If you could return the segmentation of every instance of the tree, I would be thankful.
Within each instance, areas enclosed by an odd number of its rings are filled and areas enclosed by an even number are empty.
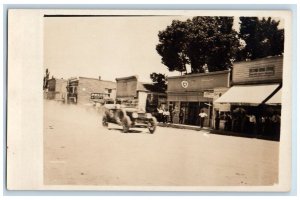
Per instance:
[[[167,89],[167,77],[163,74],[159,73],[155,73],[155,72],[151,74],[150,75],[151,80],[152,78],[154,88],[155,90],[161,92],[165,92]]]
[[[157,52],[162,58],[162,63],[167,66],[170,71],[179,71],[188,73],[186,65],[191,65],[191,73],[201,73],[205,72],[205,67],[206,65],[209,71],[216,71],[228,69],[232,66],[232,60],[238,50],[239,44],[238,36],[237,32],[232,29],[233,23],[233,17],[195,17],[191,20],[189,19],[183,22],[176,20],[173,21],[171,25],[167,27],[164,31],[160,31],[158,35],[159,39],[159,43],[156,47]]]
[[[284,30],[278,28],[280,21],[273,20],[272,17],[259,19],[258,17],[240,17],[240,30],[239,37],[244,40],[246,44],[245,48],[240,51],[237,60],[253,59],[266,57],[271,56],[281,55],[284,50]]]
[[[48,67],[45,72],[45,75],[43,81],[43,90],[47,89],[48,85],[49,75],[50,77],[50,72],[48,71]]]

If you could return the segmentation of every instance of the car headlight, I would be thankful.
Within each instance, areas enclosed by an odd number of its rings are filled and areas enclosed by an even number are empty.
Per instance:
[[[148,119],[152,118],[152,117],[151,113],[146,113],[146,118]]]
[[[132,113],[132,117],[134,118],[138,118],[138,114],[136,113]]]

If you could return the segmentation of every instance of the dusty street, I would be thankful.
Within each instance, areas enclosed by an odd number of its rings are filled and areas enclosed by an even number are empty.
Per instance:
[[[149,134],[147,130],[135,131],[128,133],[123,133],[115,125],[111,130],[101,127],[101,115],[92,108],[89,109],[74,105],[66,105],[57,103],[53,101],[45,101],[44,108],[44,183],[62,185],[68,184],[75,185],[110,185],[133,186],[137,185],[144,186],[201,186],[272,185],[277,182],[278,170],[278,160],[279,142],[210,134],[204,131],[187,130],[163,127],[158,127],[154,134]]]

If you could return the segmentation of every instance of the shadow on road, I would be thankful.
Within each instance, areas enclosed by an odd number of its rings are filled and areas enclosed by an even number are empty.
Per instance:
[[[150,133],[148,130],[147,132],[143,130],[130,129],[127,133],[124,133],[122,129],[123,128],[108,128],[108,130],[116,130],[122,133],[127,134],[133,133],[144,134],[150,134]]]

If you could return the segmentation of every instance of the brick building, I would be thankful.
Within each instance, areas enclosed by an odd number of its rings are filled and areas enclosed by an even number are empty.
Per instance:
[[[93,102],[97,100],[102,100],[102,104],[104,101],[108,99],[115,100],[116,94],[116,83],[112,81],[101,80],[101,78],[97,79],[95,78],[79,77],[77,78],[70,78],[68,81],[67,87],[68,93],[68,102],[71,102],[81,104],[87,104]]]

